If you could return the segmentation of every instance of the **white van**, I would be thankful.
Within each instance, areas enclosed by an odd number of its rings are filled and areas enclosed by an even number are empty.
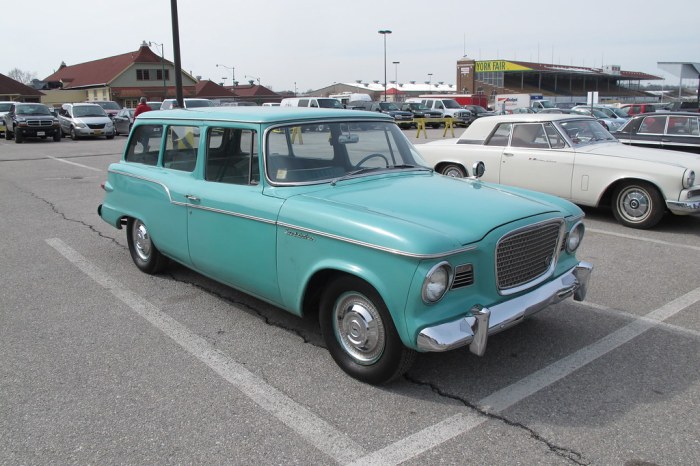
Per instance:
[[[280,105],[282,107],[298,107],[321,108],[327,108],[342,109],[343,107],[339,100],[334,98],[320,97],[300,97],[296,98],[283,98]]]
[[[353,102],[362,101],[366,101],[371,102],[372,98],[369,94],[361,93],[354,93],[346,92],[339,94],[332,94],[328,96],[331,98],[335,98],[339,100],[344,107],[346,107],[348,103]]]
[[[463,108],[456,100],[447,98],[412,98],[406,99],[406,103],[421,103],[430,109],[441,112],[444,118],[453,118],[453,124],[467,126],[470,122],[471,112]]]

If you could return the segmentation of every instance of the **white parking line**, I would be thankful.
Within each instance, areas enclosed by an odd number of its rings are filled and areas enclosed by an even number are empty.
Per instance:
[[[187,328],[161,311],[155,306],[127,289],[59,239],[53,238],[45,241],[94,281],[106,289],[135,312],[177,343],[186,351],[197,358],[269,413],[301,436],[309,443],[341,464],[348,462],[365,454],[365,450],[349,437],[249,371],[242,366],[213,347],[204,339],[193,333]]]
[[[70,161],[64,159],[51,156],[47,156],[49,158],[56,161],[80,167],[99,172],[105,172],[105,170],[92,167],[74,162]]]
[[[591,228],[586,228],[587,233],[588,232],[606,235],[646,242],[668,246],[690,249],[696,251],[700,251],[700,246],[695,246],[653,239],[636,236],[629,234],[619,233],[602,230]]]

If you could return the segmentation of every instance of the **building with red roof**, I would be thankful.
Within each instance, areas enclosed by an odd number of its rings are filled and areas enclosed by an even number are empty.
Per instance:
[[[135,107],[142,95],[151,101],[160,101],[166,98],[176,98],[175,79],[175,69],[173,63],[155,54],[145,41],[136,51],[69,66],[62,63],[57,71],[43,80],[48,83],[48,87],[60,89],[46,91],[50,103],[58,103],[79,100],[93,101],[102,100],[113,100],[126,107]],[[195,97],[197,80],[189,74],[183,71],[181,72],[184,97]],[[71,97],[67,99],[61,99],[61,91],[74,91],[62,94]],[[82,95],[84,92],[85,99],[76,99],[75,95]]]

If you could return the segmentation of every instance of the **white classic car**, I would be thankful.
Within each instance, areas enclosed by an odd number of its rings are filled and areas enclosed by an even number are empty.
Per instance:
[[[668,211],[680,215],[700,215],[700,184],[696,184],[695,174],[700,170],[700,155],[673,151],[633,147],[620,143],[593,118],[568,114],[517,114],[478,119],[466,129],[460,138],[436,141],[416,146],[423,157],[437,172],[454,177],[466,177],[475,162],[484,161],[487,167],[483,180],[553,194],[584,206],[610,206],[616,219],[625,226],[642,229],[654,227]]]

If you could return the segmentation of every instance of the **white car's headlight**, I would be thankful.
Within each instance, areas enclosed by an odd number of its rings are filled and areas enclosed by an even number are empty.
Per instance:
[[[453,274],[453,270],[449,263],[445,262],[441,262],[433,267],[427,274],[422,287],[422,299],[427,304],[432,304],[440,300],[444,295],[448,289],[451,283]]]
[[[79,128],[86,128],[87,126],[86,124],[81,121],[76,121],[75,124],[76,127]]]
[[[687,189],[694,185],[695,181],[695,174],[694,170],[688,169],[684,172],[683,179],[683,189]]]
[[[567,253],[572,253],[576,251],[580,245],[584,236],[585,228],[583,222],[577,222],[572,228],[569,232],[566,238],[566,242],[565,246]]]

